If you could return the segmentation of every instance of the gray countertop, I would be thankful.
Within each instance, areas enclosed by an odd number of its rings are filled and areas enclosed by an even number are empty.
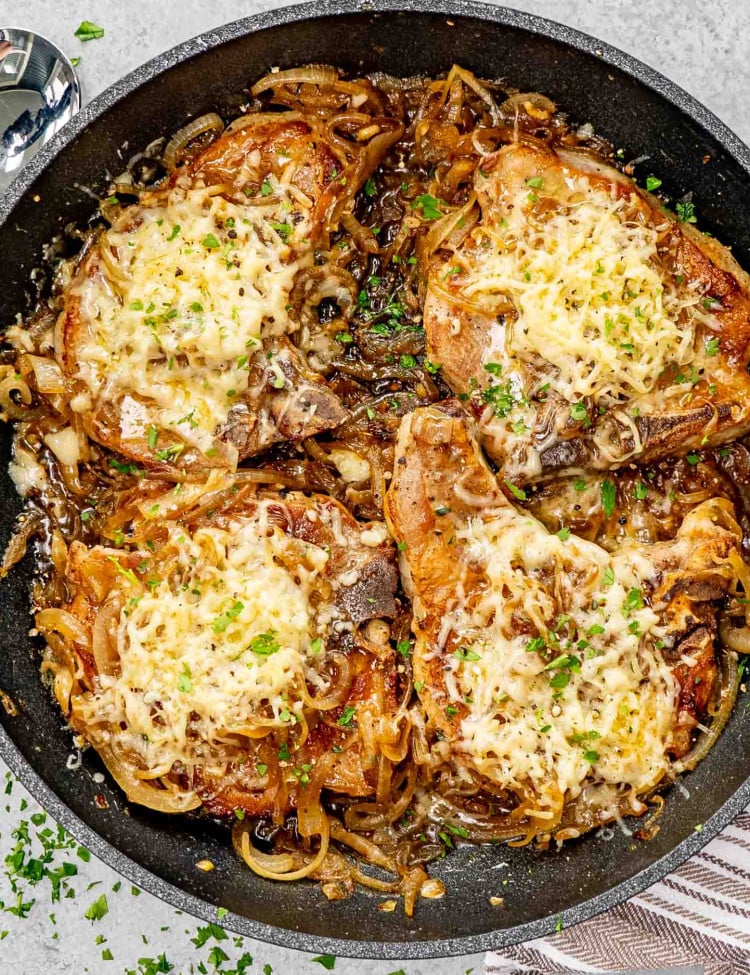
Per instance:
[[[0,975],[79,975],[87,972],[144,975],[171,971],[175,975],[218,970],[236,972],[239,958],[254,957],[246,972],[280,975],[299,972],[322,973],[326,969],[307,955],[257,943],[209,939],[202,947],[195,946],[197,922],[147,894],[135,894],[112,870],[74,848],[56,852],[48,870],[66,859],[77,864],[78,874],[70,877],[59,901],[51,901],[52,886],[47,879],[27,889],[21,901],[35,900],[21,918],[7,910],[18,902],[0,862],[0,896],[7,909],[0,915]],[[694,94],[744,138],[750,142],[750,65],[746,39],[750,33],[750,5],[742,0],[715,0],[710,4],[692,0],[515,0],[512,6],[571,24],[639,57]],[[158,2],[103,0],[22,0],[0,0],[0,26],[27,26],[49,37],[69,55],[81,57],[79,71],[86,101],[150,57],[206,29],[280,4],[241,0],[162,0]],[[335,975],[462,975],[483,971],[482,956],[404,963],[336,960]],[[16,844],[12,832],[27,820],[33,835],[47,827],[37,806],[17,783],[2,779],[6,771],[0,762],[0,858],[2,862]],[[83,45],[73,35],[81,20],[90,20],[105,28],[104,38]],[[87,919],[84,914],[96,902],[103,913],[102,894],[106,897],[107,914],[98,920]]]

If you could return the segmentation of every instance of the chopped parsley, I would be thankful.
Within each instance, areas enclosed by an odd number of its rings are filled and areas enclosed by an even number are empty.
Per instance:
[[[646,188],[650,193],[658,189],[662,186],[662,180],[655,176],[649,175],[646,180]]]
[[[589,417],[588,411],[584,403],[574,403],[570,408],[570,415],[573,420],[577,422],[583,423],[585,427],[591,426],[591,421]]]
[[[99,39],[104,36],[104,29],[90,21],[84,20],[74,32],[74,36],[82,42],[87,42],[95,39]]]
[[[611,517],[615,509],[616,501],[616,486],[612,481],[604,480],[600,486],[600,493],[603,510],[607,518]]]
[[[526,180],[526,185],[534,189],[541,189],[544,184],[544,180],[542,176],[537,176]]]
[[[438,219],[444,214],[438,205],[441,201],[429,194],[422,194],[415,199],[412,204],[412,209],[417,209],[421,211],[421,217],[425,220],[433,220]]]
[[[364,191],[366,195],[372,197],[376,195],[377,191],[376,184],[374,178],[370,176],[365,183],[364,187]]]
[[[514,389],[512,380],[508,379],[507,383],[493,383],[483,389],[481,395],[482,401],[492,407],[496,416],[506,418],[517,405],[528,405],[528,401],[523,391],[519,392]]]
[[[705,343],[705,354],[709,357],[713,357],[719,354],[720,350],[720,343],[718,338],[712,335]]]
[[[265,197],[273,194],[274,189],[271,183],[267,179],[262,182],[261,188],[261,196]]]
[[[311,962],[320,964],[325,969],[329,971],[334,969],[336,960],[335,956],[328,954],[324,954],[311,959]]]
[[[177,684],[178,690],[184,693],[188,693],[192,691],[193,687],[192,676],[190,668],[187,663],[183,663],[182,673],[179,675]]]
[[[356,714],[357,710],[356,706],[346,706],[337,721],[337,725],[344,727],[350,726]]]
[[[133,571],[122,566],[118,559],[113,556],[108,555],[107,558],[116,568],[117,572],[133,584],[140,585],[140,582]]]
[[[473,661],[477,661],[481,659],[481,656],[475,652],[465,647],[461,647],[454,652],[454,657],[461,662]]]
[[[632,588],[629,591],[623,603],[623,611],[624,615],[628,616],[634,611],[642,609],[644,605],[643,595],[641,590],[637,588]]]
[[[409,640],[401,640],[397,642],[396,649],[398,653],[404,657],[408,658],[411,654],[411,644]]]
[[[570,538],[571,532],[571,528],[565,526],[556,532],[556,536],[562,541],[566,541]]]
[[[172,241],[177,237],[180,232],[181,228],[179,224],[175,224],[173,227],[169,237],[167,237],[167,241]],[[214,246],[218,246],[218,242],[217,244]]]
[[[693,224],[697,222],[694,204],[690,201],[676,203],[676,211],[679,222],[691,223]]]
[[[105,917],[109,910],[106,895],[102,893],[87,909],[85,913],[85,918],[92,921],[98,921]]]
[[[513,496],[515,498],[519,501],[526,501],[526,493],[523,489],[518,487],[511,481],[505,480],[503,483]]]
[[[217,634],[224,633],[232,620],[239,616],[244,608],[244,604],[240,601],[236,601],[226,612],[215,619],[212,625],[213,632]]]
[[[289,240],[293,232],[292,226],[286,222],[271,222],[270,225],[279,235],[285,243]]]
[[[198,948],[202,947],[212,938],[218,941],[227,940],[228,936],[224,929],[215,923],[209,922],[207,926],[197,928],[196,933],[196,937],[190,939],[193,944]]]
[[[568,686],[570,679],[570,674],[564,670],[560,670],[550,679],[550,686],[556,690],[561,690]]]
[[[276,652],[280,649],[280,645],[275,635],[275,631],[270,631],[255,636],[251,641],[247,649],[260,656],[269,656]],[[322,642],[319,638],[311,643],[311,651],[317,653],[322,649]],[[313,647],[316,643],[319,645],[317,650]]]
[[[580,664],[577,658],[568,654],[563,654],[550,661],[544,668],[545,671],[569,668],[574,669],[580,669]]]
[[[525,491],[506,479],[503,484],[511,494],[518,500],[523,501],[527,500],[527,496]]]
[[[202,241],[202,246],[210,250],[216,249],[220,247],[220,243],[214,234],[210,233],[211,234],[206,235]]]
[[[638,501],[645,500],[648,495],[648,488],[646,484],[642,482],[638,482],[634,487],[633,492],[633,498]]]

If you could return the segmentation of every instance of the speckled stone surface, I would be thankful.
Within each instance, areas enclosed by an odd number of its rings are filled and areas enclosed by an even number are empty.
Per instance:
[[[81,859],[74,849],[64,856],[77,864],[79,873],[69,883],[76,895],[52,904],[46,882],[30,893],[38,899],[24,920],[7,913],[0,915],[0,975],[68,975],[148,971],[148,963],[138,959],[166,959],[152,970],[187,975],[202,963],[210,973],[219,959],[221,968],[232,972],[244,953],[254,957],[248,972],[313,973],[326,970],[307,955],[257,943],[209,940],[203,947],[195,947],[196,922],[145,893],[135,896],[126,882],[117,891],[118,875],[98,861]],[[750,4],[733,0],[716,0],[710,5],[690,0],[677,4],[670,0],[539,0],[532,2],[517,0],[512,6],[582,29],[641,58],[695,95],[734,129],[739,136],[750,142],[750,65],[745,42],[750,26]],[[64,3],[47,0],[0,0],[0,26],[27,26],[49,37],[71,56],[81,57],[79,71],[86,101],[133,68],[171,46],[209,28],[280,4],[221,0],[162,0],[158,3],[75,0]],[[483,971],[482,957],[471,956],[440,961],[378,962],[336,960],[334,972],[347,975],[408,975],[464,975]],[[4,768],[0,768],[0,861],[15,844],[11,834],[20,821],[40,812],[17,783],[7,796],[2,795]],[[105,38],[82,45],[72,34],[84,18],[105,27]],[[104,892],[109,912],[100,920],[86,920],[85,911]],[[0,877],[0,901],[15,902],[6,880]],[[222,951],[211,956],[214,946]]]

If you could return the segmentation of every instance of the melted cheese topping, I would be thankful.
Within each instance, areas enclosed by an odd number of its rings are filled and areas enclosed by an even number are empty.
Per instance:
[[[631,202],[592,185],[583,177],[569,176],[564,200],[553,200],[553,207],[537,216],[532,204],[548,197],[543,185],[502,190],[499,202],[500,221],[485,220],[479,232],[481,239],[469,272],[460,282],[463,296],[492,310],[500,296],[510,300],[517,316],[494,328],[484,362],[503,364],[505,376],[524,364],[544,367],[544,382],[570,402],[589,396],[612,402],[651,391],[668,363],[686,364],[694,355],[694,322],[686,310],[695,307],[700,297],[662,272],[657,246],[663,228],[647,226],[635,213]]]
[[[635,547],[624,546],[614,555],[572,535],[566,541],[548,533],[536,520],[504,510],[488,520],[474,519],[458,536],[466,546],[465,558],[482,566],[489,584],[476,600],[455,612],[450,627],[461,643],[449,663],[447,686],[452,700],[468,701],[469,714],[461,721],[462,745],[481,771],[501,787],[528,795],[529,810],[542,818],[577,796],[590,781],[641,793],[660,780],[668,768],[667,750],[676,716],[679,686],[659,649],[665,638],[655,612],[646,604],[644,584],[653,578],[654,567]]]
[[[310,602],[311,591],[320,588],[320,577],[327,565],[328,554],[318,546],[291,539],[270,521],[262,505],[256,519],[239,521],[228,531],[202,527],[189,537],[173,526],[169,546],[175,553],[163,578],[144,576],[151,590],[132,599],[121,613],[117,633],[120,671],[117,676],[99,675],[95,706],[98,718],[106,717],[110,729],[122,723],[125,730],[111,732],[150,774],[165,774],[175,762],[208,767],[220,760],[226,736],[262,726],[291,726],[303,705],[305,678],[321,658],[325,636],[338,612],[320,599],[315,611]]]
[[[92,394],[76,398],[72,406],[85,413],[95,401],[110,401],[123,391],[135,393],[158,411],[158,423],[204,451],[212,446],[213,433],[248,389],[248,361],[266,336],[283,334],[291,328],[288,313],[289,295],[298,269],[312,260],[309,243],[309,200],[279,184],[267,202],[245,207],[226,200],[213,188],[172,189],[162,204],[129,209],[115,226],[103,234],[93,267],[72,291],[79,296],[85,332],[77,347],[79,378]],[[133,410],[123,416],[123,437],[146,436],[145,413]]]

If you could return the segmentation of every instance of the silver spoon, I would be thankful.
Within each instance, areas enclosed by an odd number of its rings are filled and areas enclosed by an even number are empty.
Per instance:
[[[0,192],[4,191],[28,161],[80,108],[80,86],[74,69],[68,58],[51,42],[39,34],[20,28],[0,28]]]

